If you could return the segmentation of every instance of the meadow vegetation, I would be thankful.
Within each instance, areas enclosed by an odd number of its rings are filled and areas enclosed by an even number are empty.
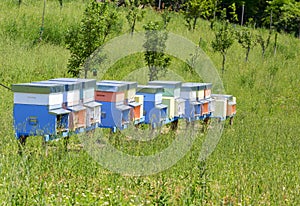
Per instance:
[[[300,106],[300,41],[291,35],[281,33],[278,37],[277,55],[273,54],[274,35],[271,39],[271,45],[267,50],[263,59],[259,44],[250,51],[248,62],[245,62],[245,50],[236,41],[228,51],[226,69],[222,78],[226,93],[237,96],[237,115],[232,126],[226,125],[221,139],[216,149],[206,161],[199,162],[198,157],[205,134],[200,132],[191,150],[177,164],[165,171],[151,176],[138,177],[124,176],[107,170],[97,163],[81,146],[80,137],[72,136],[66,152],[62,141],[49,143],[47,156],[40,137],[30,137],[22,155],[19,155],[18,143],[14,136],[12,111],[13,107],[13,93],[0,86],[0,205],[206,205],[300,205],[300,146],[300,120],[299,116]],[[27,0],[19,7],[15,0],[0,1],[0,83],[10,86],[10,84],[42,80],[58,77],[70,77],[67,71],[67,65],[70,54],[65,45],[65,35],[70,28],[78,26],[86,4],[84,0],[70,0],[65,2],[61,9],[57,0],[48,0],[45,19],[44,40],[37,43],[43,6],[41,1]],[[211,46],[214,36],[208,21],[198,20],[194,31],[188,31],[182,13],[171,13],[171,20],[167,28],[173,33],[181,35],[199,45],[210,58],[221,74],[222,56],[214,52]],[[112,140],[116,147],[131,154],[151,154],[166,148],[173,140],[175,136],[171,133],[160,135],[146,144],[128,139],[120,134],[103,136]],[[143,54],[135,54],[119,61],[110,68],[104,77],[108,79],[124,79],[127,74],[145,66]],[[169,70],[176,73],[185,81],[201,81],[201,77],[193,74],[183,61],[172,58]],[[148,8],[143,19],[135,24],[136,31],[143,31],[143,27],[149,20],[156,21],[161,19],[158,12]],[[126,21],[126,8],[117,8],[123,23],[122,33],[129,33],[130,29]],[[267,37],[269,31],[262,29],[257,29],[252,31]]]

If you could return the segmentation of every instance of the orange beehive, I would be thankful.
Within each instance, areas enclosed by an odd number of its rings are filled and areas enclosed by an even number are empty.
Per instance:
[[[209,102],[205,102],[207,101],[203,102],[203,104],[201,106],[201,115],[204,115],[209,113]]]
[[[235,114],[236,112],[236,103],[234,102],[228,102],[227,107],[227,116],[231,116]]]

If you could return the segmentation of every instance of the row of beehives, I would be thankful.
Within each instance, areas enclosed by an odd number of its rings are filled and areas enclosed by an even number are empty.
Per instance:
[[[35,135],[43,135],[48,140],[57,136],[67,136],[71,132],[80,133],[80,132],[92,130],[98,127],[112,129],[113,131],[120,130],[127,128],[129,124],[149,124],[154,128],[172,122],[182,118],[188,121],[202,120],[215,117],[224,120],[229,117],[234,117],[236,110],[236,102],[235,97],[228,95],[217,95],[211,94],[212,83],[183,83],[176,81],[152,81],[145,85],[139,85],[135,82],[115,81],[104,81],[96,82],[96,80],[90,79],[60,78],[37,82],[18,84],[13,84],[14,98],[14,125],[17,138]]]

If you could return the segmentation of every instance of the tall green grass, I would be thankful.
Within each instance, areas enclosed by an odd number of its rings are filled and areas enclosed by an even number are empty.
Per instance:
[[[214,153],[204,162],[198,162],[199,152],[205,135],[200,132],[190,152],[173,167],[159,174],[143,177],[130,177],[112,173],[101,166],[81,148],[80,138],[72,136],[67,152],[62,141],[50,143],[47,148],[42,146],[41,136],[29,138],[27,145],[23,150],[23,156],[18,154],[18,144],[14,137],[12,112],[13,106],[13,93],[1,87],[0,88],[0,205],[102,205],[193,205],[205,204],[213,205],[300,205],[299,159],[300,149],[299,127],[300,93],[300,78],[299,67],[300,41],[288,35],[280,34],[277,55],[273,55],[272,47],[268,48],[265,59],[261,59],[261,51],[258,45],[251,51],[248,64],[244,60],[245,52],[236,42],[229,51],[226,71],[223,77],[223,82],[227,93],[237,96],[238,112],[233,126],[226,125],[221,139]],[[0,1],[0,82],[9,86],[14,83],[25,82],[68,76],[66,69],[69,54],[64,45],[64,33],[79,22],[86,2],[77,0],[67,1],[61,10],[57,1],[47,1],[44,41],[37,44],[41,20],[42,2],[26,0],[19,8],[16,1]],[[212,51],[210,44],[215,35],[209,28],[209,22],[199,21],[195,32],[189,32],[184,25],[184,20],[180,14],[174,12],[169,27],[170,31],[183,36],[197,44],[202,37],[201,46],[214,63],[220,72],[221,57]],[[163,134],[148,143],[141,143],[117,134],[110,137],[113,144],[122,151],[136,155],[143,153],[152,154],[167,147],[174,138],[171,134]],[[121,79],[134,70],[145,66],[140,53],[118,61],[106,74],[106,79]],[[186,70],[186,65],[181,61],[173,59],[170,70],[186,80],[196,81],[201,78],[193,75]],[[137,24],[137,31],[142,31],[142,25],[150,20],[160,20],[156,11],[147,10],[145,18]],[[119,8],[124,24],[123,33],[128,31],[125,16],[126,9]],[[255,30],[262,33],[267,37],[267,30]]]

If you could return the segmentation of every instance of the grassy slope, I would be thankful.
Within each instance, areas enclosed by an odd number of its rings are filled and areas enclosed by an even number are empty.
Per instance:
[[[227,68],[223,80],[227,93],[234,94],[238,101],[238,114],[234,126],[226,128],[217,148],[207,161],[207,170],[205,176],[201,178],[202,185],[196,184],[198,180],[197,158],[202,139],[200,136],[192,151],[182,160],[172,168],[160,174],[148,177],[125,177],[109,172],[96,163],[84,150],[79,150],[75,147],[78,140],[75,136],[71,143],[71,151],[65,153],[61,143],[54,143],[55,147],[49,150],[49,154],[46,158],[44,151],[40,146],[40,139],[31,139],[22,157],[17,154],[18,148],[13,136],[12,117],[13,94],[0,87],[0,156],[0,202],[6,204],[12,203],[33,204],[69,204],[76,203],[80,204],[101,203],[146,204],[165,201],[171,204],[188,204],[193,201],[197,203],[204,200],[212,204],[227,203],[287,205],[300,203],[299,156],[299,132],[300,82],[299,65],[300,41],[286,35],[280,35],[277,55],[274,58],[270,49],[263,62],[260,56],[260,48],[256,47],[250,54],[250,63],[244,64],[244,50],[236,43],[229,51]],[[28,1],[19,8],[13,3],[0,2],[0,32],[2,32],[0,42],[0,81],[8,85],[18,82],[25,82],[67,76],[65,70],[69,53],[61,44],[63,40],[59,37],[67,30],[69,25],[79,22],[84,6],[82,1],[70,1],[60,10],[56,1],[48,1],[45,34],[45,38],[52,43],[32,44],[38,36],[42,5]],[[184,21],[180,15],[174,14],[169,27],[172,32],[182,35],[196,43],[201,35],[203,39],[202,48],[210,56],[216,67],[220,68],[221,56],[213,53],[210,46],[213,35],[209,28],[209,22],[200,21],[196,31],[188,32],[184,26]],[[165,134],[161,139],[151,142],[150,146],[132,143],[116,136],[120,141],[119,146],[126,145],[127,149],[134,148],[139,152],[144,151],[152,152],[169,144],[173,137]],[[116,78],[122,78],[126,72],[144,66],[140,58],[129,58],[117,63],[113,69]],[[184,70],[180,71],[185,65],[177,61],[170,68],[188,79],[192,78]],[[148,11],[143,23],[150,19],[160,19],[154,11]],[[142,23],[138,23],[137,30],[142,30]],[[207,188],[206,192],[201,191],[201,186]]]

